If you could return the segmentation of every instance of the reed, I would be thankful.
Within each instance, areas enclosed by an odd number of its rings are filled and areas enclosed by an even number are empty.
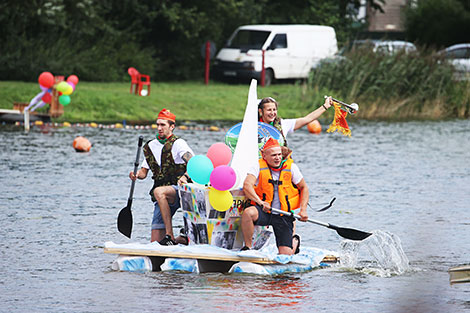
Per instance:
[[[310,75],[308,86],[310,90],[330,90],[332,94],[347,101],[360,103],[359,118],[374,119],[435,119],[456,117],[461,118],[469,118],[470,80],[455,80],[456,74],[453,68],[443,60],[435,53],[425,53],[421,55],[417,53],[398,53],[394,55],[385,55],[366,50],[357,50],[349,53],[343,58],[331,62],[325,62]]]

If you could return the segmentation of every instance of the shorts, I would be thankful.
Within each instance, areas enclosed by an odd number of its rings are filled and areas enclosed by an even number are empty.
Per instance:
[[[151,228],[152,230],[157,229],[165,229],[165,225],[162,218],[158,202],[157,200],[154,204],[154,210],[152,223]],[[178,190],[178,186],[175,185],[171,186],[175,189],[176,193],[176,197],[174,202],[169,204],[171,214],[172,218],[173,216],[176,212],[179,207],[180,209],[180,198]]]
[[[254,223],[259,226],[265,226],[272,225],[274,232],[276,240],[277,247],[282,246],[286,246],[292,248],[293,224],[294,218],[290,216],[275,214],[267,213],[263,211],[260,207],[256,206],[258,213],[258,220]]]

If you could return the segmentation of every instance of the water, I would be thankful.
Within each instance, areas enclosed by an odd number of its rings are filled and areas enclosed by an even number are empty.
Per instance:
[[[351,139],[335,134],[312,135],[301,129],[289,138],[290,146],[310,188],[310,218],[342,226],[373,232],[374,236],[352,249],[352,267],[321,269],[306,273],[270,277],[247,275],[113,272],[110,265],[116,256],[102,253],[104,241],[129,242],[115,229],[118,211],[126,206],[130,183],[127,175],[132,170],[139,134],[150,140],[153,130],[137,130],[78,128],[51,129],[43,132],[35,127],[29,135],[12,126],[0,126],[0,238],[0,273],[0,312],[187,312],[228,311],[315,312],[470,312],[470,284],[449,285],[449,267],[470,263],[470,141],[470,121],[445,121],[440,122],[405,122],[401,123],[369,122],[353,123]],[[134,220],[133,241],[145,242],[149,241],[152,207],[147,194],[152,182],[148,179],[136,184],[133,212]],[[346,245],[334,230],[307,223],[297,223],[303,245],[341,251]],[[204,154],[212,143],[223,141],[224,132],[176,131],[189,141],[197,154]],[[73,152],[72,141],[78,134],[87,137],[93,144],[91,152],[84,154]],[[332,207],[321,214],[314,211],[327,204],[334,197],[338,198]],[[174,221],[175,227],[182,227],[182,215],[178,212]]]

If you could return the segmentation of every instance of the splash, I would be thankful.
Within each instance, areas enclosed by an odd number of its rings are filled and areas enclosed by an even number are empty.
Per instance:
[[[361,269],[361,271],[379,276],[387,276],[400,275],[410,270],[409,261],[402,248],[399,237],[391,233],[378,230],[373,232],[373,235],[363,241],[354,241],[346,240],[341,243],[341,265],[348,268],[357,268],[360,248],[364,245],[375,260],[366,267]]]

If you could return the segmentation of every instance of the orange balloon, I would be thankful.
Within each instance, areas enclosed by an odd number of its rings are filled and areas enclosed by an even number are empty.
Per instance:
[[[322,129],[321,124],[317,121],[319,120],[315,120],[313,121],[307,125],[307,128],[310,133],[316,134],[320,134]]]
[[[91,144],[89,140],[84,137],[80,136],[79,136],[75,138],[73,142],[73,147],[76,151],[77,152],[89,152],[91,148]]]

